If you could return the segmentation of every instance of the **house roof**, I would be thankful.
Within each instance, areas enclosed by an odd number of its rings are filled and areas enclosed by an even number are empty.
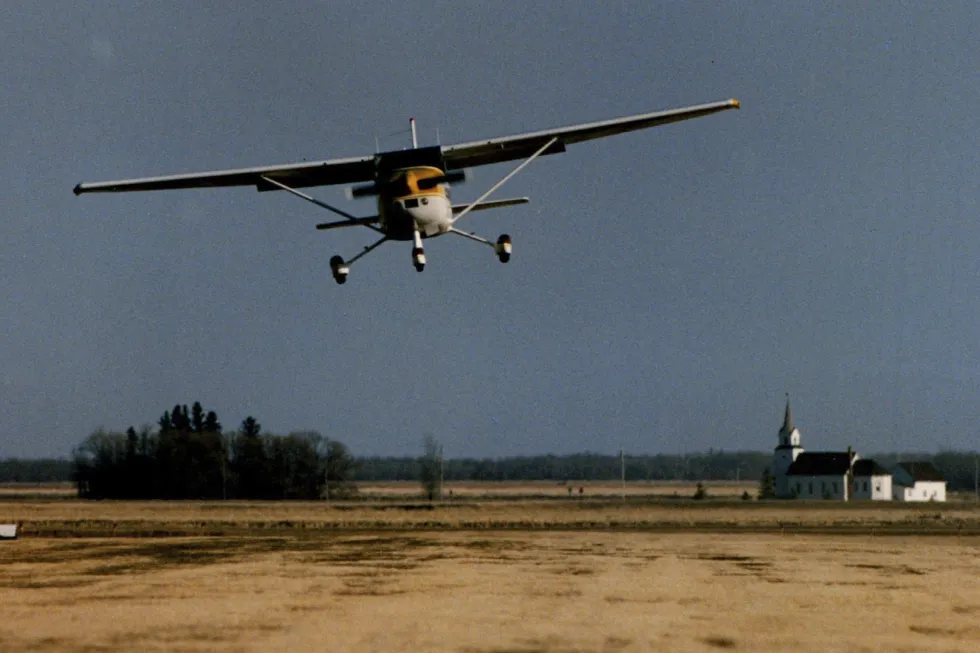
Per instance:
[[[847,473],[850,467],[850,454],[846,452],[805,452],[800,454],[787,470],[787,476],[825,476],[838,475],[842,476]]]
[[[900,468],[910,475],[914,481],[937,481],[942,482],[946,480],[930,461],[912,461],[899,463],[895,466]]]
[[[859,459],[854,464],[852,468],[852,472],[854,476],[890,476],[891,472],[887,469],[872,459]]]

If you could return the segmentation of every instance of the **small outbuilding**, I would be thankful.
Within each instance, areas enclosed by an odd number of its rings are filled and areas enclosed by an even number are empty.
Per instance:
[[[862,459],[856,461],[852,468],[852,480],[853,478],[851,500],[891,500],[893,495],[892,488],[892,475],[890,471],[872,459]]]
[[[895,501],[946,501],[946,482],[941,473],[928,461],[899,462],[892,471],[893,484],[892,495]]]

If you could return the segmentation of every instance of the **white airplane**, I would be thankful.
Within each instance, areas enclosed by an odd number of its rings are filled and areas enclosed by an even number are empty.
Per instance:
[[[445,146],[418,147],[415,123],[411,118],[412,149],[377,153],[360,157],[175,175],[79,184],[75,186],[74,193],[119,192],[210,187],[255,186],[258,191],[285,191],[345,218],[341,221],[318,224],[317,229],[363,226],[377,232],[382,237],[349,260],[334,255],[329,262],[335,282],[344,284],[352,264],[387,241],[413,241],[412,260],[417,271],[423,271],[426,261],[421,240],[450,233],[490,246],[502,263],[509,261],[512,251],[512,239],[504,233],[494,242],[454,227],[455,223],[470,212],[527,203],[527,197],[488,201],[489,196],[539,156],[564,152],[566,145],[699,117],[741,107],[736,99],[509,136]],[[465,168],[510,161],[525,160],[472,203],[451,204],[449,183],[465,181]],[[370,182],[348,190],[350,197],[376,196],[378,214],[370,217],[357,217],[297,190],[297,188]]]

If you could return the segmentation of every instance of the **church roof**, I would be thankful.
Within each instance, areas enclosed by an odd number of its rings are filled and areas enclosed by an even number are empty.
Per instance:
[[[859,459],[854,464],[852,470],[853,475],[862,477],[873,476],[891,476],[890,471],[872,459]]]
[[[925,461],[917,461],[913,462],[906,462],[898,463],[896,466],[908,473],[912,477],[914,481],[937,481],[941,482],[945,480],[941,473],[935,468],[931,462]]]
[[[787,470],[787,476],[827,476],[838,475],[842,476],[847,473],[850,467],[850,454],[846,452],[805,452],[800,454]]]

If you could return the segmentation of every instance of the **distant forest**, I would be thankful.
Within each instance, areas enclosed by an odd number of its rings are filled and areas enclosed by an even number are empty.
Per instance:
[[[247,417],[235,431],[224,430],[216,414],[195,402],[189,411],[187,405],[176,405],[160,417],[155,428],[129,429],[124,433],[95,431],[74,449],[71,459],[0,459],[0,483],[76,482],[83,498],[256,498],[273,499],[337,497],[353,494],[356,482],[397,481],[418,481],[423,467],[420,457],[353,457],[344,444],[313,431],[294,432],[284,436],[264,433],[255,418]],[[506,481],[541,480],[560,482],[608,481],[621,479],[621,456],[587,452],[580,454],[448,459],[442,464],[445,481]],[[758,481],[771,463],[772,453],[712,451],[690,454],[626,454],[625,471],[627,481],[685,480],[690,481]],[[878,454],[870,456],[887,467],[903,460],[931,460],[944,475],[951,491],[973,490],[976,454],[968,452],[944,452],[937,454]]]

